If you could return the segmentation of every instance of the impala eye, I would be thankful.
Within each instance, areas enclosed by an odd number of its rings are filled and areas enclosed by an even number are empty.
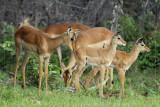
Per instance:
[[[145,46],[143,44],[140,46]]]
[[[68,77],[71,78],[71,76]]]
[[[118,38],[119,41],[121,38]]]

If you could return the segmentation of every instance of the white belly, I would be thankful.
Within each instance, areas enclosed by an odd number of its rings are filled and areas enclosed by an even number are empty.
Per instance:
[[[115,66],[111,64],[110,66],[111,68],[115,68]]]
[[[106,59],[99,57],[91,57],[87,56],[86,63],[88,65],[93,66],[97,66],[95,67],[102,65],[106,66],[104,67],[109,67],[111,64],[111,62],[107,63],[108,62],[104,60]]]
[[[94,66],[99,66],[98,61],[97,63],[98,59],[99,58],[91,57],[87,57],[86,62],[87,65]]]

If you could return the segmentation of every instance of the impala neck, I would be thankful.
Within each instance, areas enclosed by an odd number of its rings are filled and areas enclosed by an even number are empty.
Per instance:
[[[112,55],[116,53],[116,50],[117,44],[116,44],[111,41],[109,48],[108,47],[107,52],[108,56],[113,56],[114,58],[114,55]]]
[[[129,54],[129,58],[131,59],[131,63],[134,63],[136,60],[140,52],[137,47],[136,45],[135,45],[132,50]]]
[[[72,45],[72,50],[75,51],[76,49],[76,42],[73,42]]]
[[[67,37],[67,35],[68,34],[64,33],[59,36],[55,38],[48,38],[48,39],[47,43],[50,51],[54,51],[54,49],[58,48],[60,45],[64,43],[64,39],[66,35]]]

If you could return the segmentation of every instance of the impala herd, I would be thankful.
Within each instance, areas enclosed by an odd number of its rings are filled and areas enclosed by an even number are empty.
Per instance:
[[[76,23],[68,23],[51,25],[43,29],[37,29],[32,26],[29,22],[28,16],[23,22],[19,24],[19,25],[14,32],[15,39],[16,55],[16,61],[14,69],[14,88],[16,84],[16,78],[19,60],[22,51],[24,51],[24,58],[20,70],[22,73],[22,79],[23,87],[26,88],[25,79],[25,69],[26,65],[29,60],[31,54],[36,54],[39,59],[39,87],[38,91],[41,92],[41,81],[43,73],[43,59],[45,64],[45,87],[47,92],[48,66],[51,54],[57,49],[57,51],[61,67],[64,71],[60,74],[64,78],[65,86],[66,88],[72,79],[72,72],[75,70],[73,74],[73,82],[75,86],[77,92],[80,92],[81,90],[79,82],[79,79],[82,75],[84,71],[87,66],[92,66],[92,70],[87,74],[86,86],[85,89],[87,92],[90,80],[93,75],[95,76],[95,85],[99,88],[99,78],[101,78],[100,91],[100,96],[103,96],[103,86],[108,79],[109,74],[110,72],[110,89],[114,88],[113,87],[113,68],[117,69],[121,85],[122,93],[122,97],[124,97],[124,89],[125,73],[136,60],[138,56],[141,51],[151,51],[143,42],[143,38],[139,38],[136,42],[131,52],[127,53],[123,51],[116,50],[117,45],[121,45],[125,46],[126,42],[123,39],[119,34],[120,32],[114,33],[104,27],[97,27],[91,28],[85,25]],[[67,68],[64,64],[62,60],[61,48],[59,47],[64,43],[70,48],[72,52],[71,57]],[[107,68],[106,79],[105,76],[105,71]]]

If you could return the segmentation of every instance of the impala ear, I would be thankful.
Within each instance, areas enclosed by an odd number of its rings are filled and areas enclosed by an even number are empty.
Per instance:
[[[77,38],[77,34],[78,35],[76,31],[73,35]]]
[[[70,26],[67,31],[67,35],[70,35],[70,31],[71,33],[72,31],[73,30],[71,26]]]
[[[22,23],[24,24],[25,22],[26,16],[24,16],[23,19]]]
[[[26,17],[24,21],[24,23],[25,25],[28,21],[29,23],[30,18],[28,17]]]
[[[118,31],[117,34],[121,33],[121,31]]]
[[[143,41],[143,37],[142,37],[138,39],[136,43],[141,43]]]
[[[64,70],[66,70],[66,67],[62,60],[61,61],[61,68]]]
[[[141,42],[143,41],[143,37],[138,40]]]
[[[120,35],[118,34],[122,32],[120,31],[116,32],[113,36],[114,37],[118,35]]]
[[[62,70],[60,70],[60,77],[63,78],[63,74],[66,69],[67,69],[65,65],[61,59],[61,66]]]

